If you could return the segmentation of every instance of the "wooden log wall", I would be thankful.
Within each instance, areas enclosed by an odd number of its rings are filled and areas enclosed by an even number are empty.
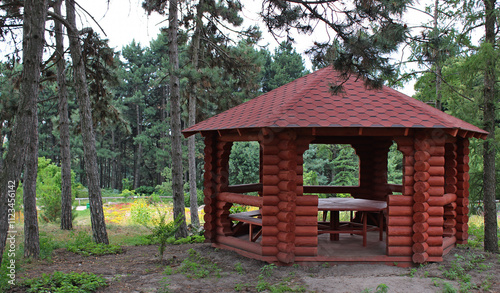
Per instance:
[[[318,242],[317,233],[318,195],[303,195],[304,190],[303,183],[303,154],[309,147],[310,142],[315,138],[312,136],[304,136],[302,135],[296,139],[297,165],[296,171],[297,177],[296,176],[297,187],[296,192],[297,196],[296,200],[295,239],[295,256],[317,256],[318,247]]]
[[[296,185],[293,180],[296,178],[296,165],[289,160],[296,154],[291,139],[281,141],[275,132],[266,133],[263,129],[264,138],[261,142],[262,154],[262,171],[263,197],[262,220],[262,236],[261,241],[262,251],[262,255],[272,260],[278,261],[282,263],[289,263],[294,261],[295,223],[295,213]]]
[[[205,230],[204,235],[207,242],[216,242],[216,215],[215,217],[216,209],[216,194],[215,169],[216,163],[215,156],[215,145],[216,139],[214,134],[210,133],[205,136],[204,141],[205,145],[204,152],[204,162],[205,160],[204,169],[204,205],[205,203],[204,212],[205,212],[204,219],[205,222],[204,227]]]
[[[414,167],[415,163],[414,156],[415,150],[413,137],[398,137],[394,139],[398,145],[398,150],[403,153],[403,170],[402,195],[388,195],[387,230],[386,229],[387,238],[387,256],[409,256],[413,253],[412,248],[414,241],[412,237],[413,233],[412,227],[414,220],[414,215],[413,211],[414,199],[413,200],[415,182],[414,177],[415,172]],[[425,221],[427,214],[420,213],[415,221]]]
[[[457,190],[456,195],[457,195],[456,237],[457,244],[466,244],[468,239],[468,216],[469,208],[468,210],[469,198],[469,158],[469,140],[466,138],[457,138],[456,146],[457,144],[457,168],[457,185],[456,183]]]
[[[205,138],[205,147],[204,151],[205,155],[204,193],[205,213],[205,236],[206,240],[215,243],[218,235],[223,236],[230,235],[232,223],[228,217],[230,213],[229,210],[233,203],[218,200],[218,196],[223,192],[227,191],[228,187],[229,171],[229,157],[232,145],[232,142],[218,141],[216,134],[208,134]]]
[[[275,257],[277,262],[284,264],[293,263],[296,255],[303,256],[317,255],[317,196],[303,196],[303,181],[302,177],[303,171],[303,161],[302,156],[312,138],[306,137],[298,138],[293,129],[276,133],[271,133],[262,140],[262,182],[263,188],[262,227],[262,254],[266,257]]]
[[[418,233],[426,233],[428,236],[425,242],[415,242],[413,246],[413,262],[418,263],[423,263],[431,258],[442,257],[443,253],[443,236],[444,216],[443,197],[445,193],[445,134],[439,131],[436,131],[431,133],[421,132],[416,135],[415,142],[415,176],[414,212],[423,211],[427,213],[428,217],[425,222],[414,223],[414,236]],[[426,190],[422,193],[417,195],[417,189]],[[422,174],[418,174],[417,166],[422,169]]]
[[[456,201],[457,183],[457,173],[458,173],[456,168],[457,164],[457,146],[455,142],[447,142],[445,145],[445,194],[443,203],[444,209],[444,214],[443,237],[455,237],[456,233],[456,215],[457,217],[456,209],[457,205]]]

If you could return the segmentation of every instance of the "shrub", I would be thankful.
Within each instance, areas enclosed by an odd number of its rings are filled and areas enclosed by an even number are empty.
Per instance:
[[[197,200],[198,206],[205,204],[204,203],[204,194],[203,190],[197,189]],[[189,192],[188,192],[184,194],[184,199],[185,207],[190,207],[190,196]]]
[[[140,194],[151,195],[155,190],[155,188],[151,186],[141,186],[135,189],[135,193]]]
[[[136,194],[134,190],[130,191],[132,190],[125,189],[123,190],[122,191],[119,196],[126,198],[134,198],[132,197],[136,196]]]
[[[38,158],[38,168],[36,190],[37,194],[38,204],[43,207],[40,213],[40,219],[45,222],[55,222],[59,220],[61,216],[61,168],[56,165],[51,163],[51,160],[43,157]],[[74,182],[74,174],[72,171],[72,182]],[[72,196],[72,200],[74,200],[74,196]]]

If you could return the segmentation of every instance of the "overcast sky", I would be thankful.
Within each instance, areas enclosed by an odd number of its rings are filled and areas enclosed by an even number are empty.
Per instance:
[[[80,27],[85,27],[90,25],[104,37],[108,38],[110,46],[120,50],[125,45],[129,44],[133,40],[140,43],[143,46],[148,46],[150,40],[156,38],[161,28],[169,26],[166,18],[155,13],[149,16],[147,14],[141,6],[142,0],[109,0],[109,6],[106,0],[87,0],[78,2],[88,13],[94,17],[95,21],[89,16],[80,10]],[[293,44],[297,52],[302,53],[306,50],[311,47],[314,41],[325,39],[326,35],[319,25],[315,30],[313,36],[301,36],[295,35],[296,42]],[[243,16],[245,19],[245,27],[261,21],[257,13],[260,11],[262,0],[244,0]],[[264,34],[264,39],[259,45],[269,45],[269,49],[273,51],[279,43],[267,33],[265,27],[261,26]],[[411,95],[413,91],[412,85],[401,91]],[[310,62],[308,56],[302,55],[309,70],[310,68]],[[104,32],[97,28],[96,22],[103,28]]]

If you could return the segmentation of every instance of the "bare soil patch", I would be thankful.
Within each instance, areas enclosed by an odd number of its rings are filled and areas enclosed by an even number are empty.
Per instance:
[[[69,252],[65,249],[55,250],[50,261],[45,260],[26,264],[18,274],[18,279],[38,277],[45,273],[51,273],[55,271],[67,272],[90,272],[105,277],[110,285],[97,291],[100,292],[272,292],[375,292],[378,285],[383,284],[388,288],[388,292],[443,292],[444,286],[453,286],[458,291],[461,285],[472,285],[464,292],[500,292],[500,263],[498,255],[486,254],[480,251],[463,248],[455,249],[447,255],[443,263],[433,263],[413,268],[403,268],[385,265],[359,264],[350,265],[342,264],[324,264],[312,266],[301,266],[281,267],[271,266],[266,263],[246,258],[233,252],[213,249],[209,244],[168,245],[162,262],[158,258],[158,245],[124,247],[124,252],[118,255],[92,256],[83,256]],[[199,255],[198,263],[209,263],[218,270],[209,272],[206,277],[189,277],[190,272],[180,272],[184,262],[189,256],[190,252]],[[464,275],[470,276],[470,281],[460,284],[461,277],[455,280],[450,280],[449,272],[460,271],[457,267],[462,267]],[[24,292],[24,288],[17,287],[9,292]],[[192,267],[194,271],[203,269]]]

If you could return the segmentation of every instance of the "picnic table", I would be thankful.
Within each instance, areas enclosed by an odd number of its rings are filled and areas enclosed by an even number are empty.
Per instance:
[[[367,231],[379,231],[379,236],[380,240],[383,240],[383,224],[384,216],[383,214],[387,207],[387,203],[384,201],[371,200],[367,199],[343,198],[320,198],[318,202],[318,210],[323,212],[323,222],[319,222],[318,227],[318,234],[330,234],[330,240],[339,240],[339,233],[345,233],[362,235],[363,239],[363,246],[367,246]],[[361,223],[353,222],[352,214],[349,222],[340,222],[339,215],[339,211],[346,211],[357,212],[361,214]],[[368,218],[373,217],[374,213],[376,216],[375,221],[376,225],[368,225]],[[330,221],[326,222],[326,214],[330,211]]]

